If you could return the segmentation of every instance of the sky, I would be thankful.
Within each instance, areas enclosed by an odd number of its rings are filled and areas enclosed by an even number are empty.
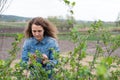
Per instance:
[[[4,14],[9,15],[13,15],[25,17],[35,17],[39,16],[47,18],[47,17],[52,16],[59,16],[66,17],[66,15],[69,15],[68,10],[68,6],[65,5],[62,1],[63,0],[12,0],[11,4],[10,5],[3,13]],[[73,15],[76,20],[83,20],[90,21],[94,21],[99,19],[103,21],[115,21],[117,19],[118,15],[120,12],[120,0],[69,0],[71,1],[75,1],[76,3],[76,4],[73,9],[74,13],[74,15]]]

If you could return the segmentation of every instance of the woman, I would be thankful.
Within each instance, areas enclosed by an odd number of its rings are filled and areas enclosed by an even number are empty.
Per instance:
[[[31,64],[31,61],[29,60],[29,56],[27,55],[32,54],[36,56],[36,51],[39,51],[42,56],[42,58],[41,59],[37,58],[36,59],[37,62],[43,65],[41,66],[46,70],[51,70],[53,67],[53,65],[47,65],[48,62],[54,64],[54,65],[57,64],[57,60],[55,60],[53,54],[54,56],[53,51],[53,50],[59,53],[60,50],[56,39],[57,37],[57,28],[51,23],[47,20],[46,20],[41,17],[36,17],[32,19],[28,24],[27,28],[25,30],[25,37],[27,38],[24,43],[23,45],[22,54],[22,62],[28,64],[26,63]],[[50,77],[50,73],[48,76]]]

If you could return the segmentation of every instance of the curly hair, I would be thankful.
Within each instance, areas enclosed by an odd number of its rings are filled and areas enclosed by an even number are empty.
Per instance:
[[[32,30],[32,24],[39,25],[41,25],[43,27],[44,31],[44,36],[49,36],[55,38],[57,38],[57,35],[58,31],[55,25],[54,25],[49,21],[48,20],[41,17],[37,17],[33,18],[33,19],[29,21],[28,25],[24,31],[26,39],[27,38],[33,37]]]

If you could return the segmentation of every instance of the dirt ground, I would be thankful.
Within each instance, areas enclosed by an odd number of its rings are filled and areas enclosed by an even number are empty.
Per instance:
[[[8,51],[12,49],[12,44],[11,46],[12,42],[14,42],[15,41],[13,37],[0,37],[0,59],[5,59],[9,57],[8,53],[10,52]],[[75,47],[74,43],[70,42],[72,41],[62,40],[58,40],[59,45],[61,52],[61,53],[70,52],[68,51],[73,51],[74,47]],[[3,33],[10,33],[21,32],[24,30],[20,28],[21,29],[13,28],[15,29],[11,28],[7,28],[5,29],[0,29],[0,34]],[[95,52],[95,43],[97,42],[88,42],[87,47],[87,53],[90,54],[94,54]],[[21,54],[22,47],[24,39],[23,39],[19,46],[20,47],[20,51],[18,51],[18,58],[20,58]],[[113,51],[115,52],[111,54],[114,55],[120,56],[120,48],[119,48],[115,51]],[[103,44],[100,45],[104,48]]]
[[[8,51],[12,49],[12,44],[11,46],[12,42],[14,42],[15,41],[13,37],[0,37],[0,59],[5,59],[9,57],[8,53],[10,52]],[[71,42],[66,40],[58,40],[59,45],[61,52],[61,53],[70,52],[68,51],[73,51],[75,46],[74,43]],[[87,45],[87,53],[90,54],[94,54],[95,52],[95,42],[89,42]],[[20,58],[22,47],[24,39],[23,39],[21,43],[19,45],[20,49],[21,48],[19,52],[18,50],[18,58]],[[120,48],[116,50],[113,54],[114,55],[120,56],[120,52],[119,54],[120,50]],[[104,46],[103,47],[104,49]]]

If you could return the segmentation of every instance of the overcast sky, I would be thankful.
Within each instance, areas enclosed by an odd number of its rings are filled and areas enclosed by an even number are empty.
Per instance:
[[[14,15],[26,17],[33,17],[40,16],[44,17],[53,16],[62,16],[64,17],[69,13],[67,12],[68,8],[63,2],[60,1],[62,0],[12,0],[12,2],[8,9],[6,11],[5,10],[3,14],[12,15]],[[74,18],[78,20],[92,20],[92,21],[100,19],[100,20],[107,21],[115,21],[117,18],[119,12],[120,14],[120,0],[71,0],[76,2],[76,4],[74,8]]]

